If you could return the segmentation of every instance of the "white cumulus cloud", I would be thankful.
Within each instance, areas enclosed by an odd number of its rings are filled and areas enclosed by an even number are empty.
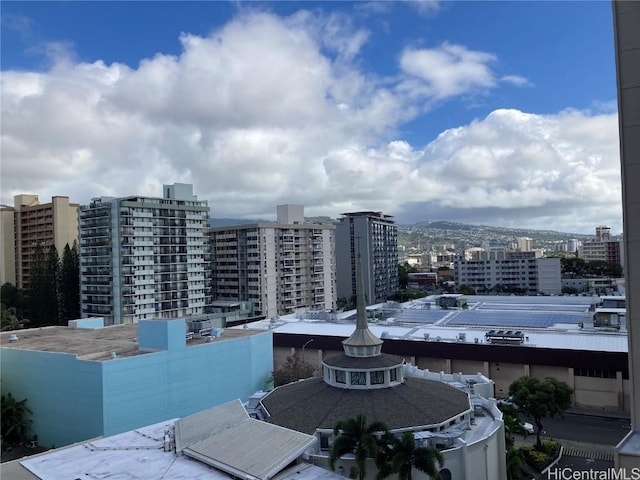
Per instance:
[[[357,55],[368,40],[368,33],[339,16],[324,16],[301,12],[285,18],[262,12],[247,11],[205,37],[184,33],[180,38],[182,50],[177,56],[158,53],[133,67],[117,63],[60,61],[43,73],[3,71],[1,81],[2,129],[2,203],[11,204],[13,194],[38,193],[44,202],[54,195],[69,195],[72,201],[84,203],[99,195],[159,195],[162,183],[193,182],[197,196],[210,201],[213,216],[268,217],[279,203],[303,203],[307,214],[335,216],[350,210],[381,210],[408,220],[437,219],[449,214],[478,223],[495,219],[559,228],[590,231],[593,225],[619,216],[620,196],[616,114],[597,114],[567,110],[550,116],[510,110],[498,110],[469,124],[445,131],[428,145],[412,145],[394,132],[424,110],[415,105],[416,96],[432,102],[497,87],[502,82],[525,85],[521,77],[499,77],[491,68],[497,56],[447,42],[434,49],[407,48],[400,54],[400,71],[392,78],[382,79],[361,69]]]

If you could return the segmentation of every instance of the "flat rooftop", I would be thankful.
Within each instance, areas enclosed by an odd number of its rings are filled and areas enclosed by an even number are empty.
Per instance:
[[[7,348],[58,353],[75,354],[81,359],[99,361],[105,361],[112,360],[112,352],[116,353],[116,358],[128,357],[150,353],[138,349],[138,325],[117,325],[94,329],[82,328],[72,328],[61,326],[53,326],[2,332],[0,336],[0,347]],[[217,343],[238,338],[251,336],[264,332],[262,330],[243,328],[239,329],[224,329],[222,335],[214,337],[203,337],[195,336],[186,342],[187,348],[205,343]],[[9,341],[12,334],[18,337],[18,341]]]
[[[581,324],[592,316],[591,306],[600,302],[600,297],[564,296],[458,296],[467,300],[468,308],[464,309],[453,308],[443,309],[435,304],[437,296],[431,296],[397,305],[395,309],[385,304],[367,306],[370,330],[381,339],[395,339],[438,342],[449,342],[486,343],[485,334],[492,330],[521,332],[525,338],[524,346],[531,347],[614,352],[628,352],[627,334],[623,332],[582,328]],[[314,312],[293,314],[250,324],[252,328],[271,328],[274,333],[347,337],[353,332],[356,315],[355,310],[336,314]]]

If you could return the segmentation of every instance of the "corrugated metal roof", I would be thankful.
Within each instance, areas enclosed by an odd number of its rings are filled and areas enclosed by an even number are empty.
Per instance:
[[[207,438],[188,447],[183,450],[184,454],[235,476],[249,480],[259,479],[267,480],[272,478],[290,463],[299,457],[316,443],[316,437],[250,418],[238,423],[214,436]]]
[[[176,451],[179,455],[185,447],[189,446],[215,434],[229,428],[238,423],[249,418],[249,417],[241,402],[237,399],[232,401],[178,420],[174,425],[176,447]]]

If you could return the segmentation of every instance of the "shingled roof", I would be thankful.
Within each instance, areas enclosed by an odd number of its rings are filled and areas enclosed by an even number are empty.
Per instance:
[[[262,401],[270,416],[267,421],[278,425],[312,435],[317,429],[333,429],[337,422],[363,413],[369,422],[382,421],[391,430],[438,424],[469,410],[470,406],[468,395],[464,392],[441,382],[414,378],[405,378],[403,384],[390,388],[364,390],[335,388],[325,383],[322,378],[311,378],[279,387],[266,396]]]

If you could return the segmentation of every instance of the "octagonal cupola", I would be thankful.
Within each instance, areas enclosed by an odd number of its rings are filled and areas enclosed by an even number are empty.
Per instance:
[[[344,353],[326,358],[323,362],[323,376],[325,383],[335,387],[349,389],[375,389],[392,387],[403,383],[403,370],[404,358],[395,355],[385,354],[381,352],[383,341],[374,334],[368,327],[361,262],[359,256],[356,274],[357,317],[355,330],[350,337],[342,341]]]

